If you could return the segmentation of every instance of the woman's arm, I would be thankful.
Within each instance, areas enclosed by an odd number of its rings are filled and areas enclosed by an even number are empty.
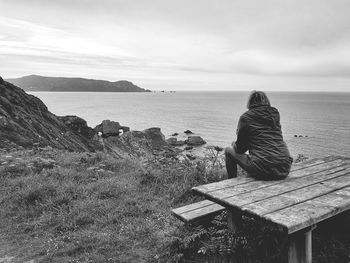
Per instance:
[[[239,121],[236,133],[237,133],[237,139],[235,143],[234,148],[236,152],[242,154],[246,152],[249,148],[249,134],[248,127],[246,119],[241,116]]]

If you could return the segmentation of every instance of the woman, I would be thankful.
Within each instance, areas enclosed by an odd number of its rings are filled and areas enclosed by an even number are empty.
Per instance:
[[[250,95],[247,104],[248,109],[240,118],[237,130],[237,141],[232,143],[232,147],[225,148],[226,167],[229,179],[237,176],[237,163],[252,176],[257,179],[268,180],[277,180],[286,178],[289,173],[293,160],[290,155],[289,151],[286,144],[283,139],[280,122],[280,118],[278,110],[270,105],[270,101],[264,92],[258,91],[253,91]],[[249,155],[244,153],[249,150]]]

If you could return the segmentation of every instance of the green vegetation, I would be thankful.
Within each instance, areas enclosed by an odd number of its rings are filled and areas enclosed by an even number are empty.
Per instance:
[[[220,262],[233,256],[238,260],[234,262],[251,262],[279,262],[285,245],[285,237],[276,229],[262,225],[251,218],[245,217],[243,231],[233,236],[227,229],[225,212],[204,226],[185,227],[181,222],[170,215],[170,208],[179,206],[200,200],[189,191],[195,185],[222,180],[224,173],[222,156],[219,149],[211,149],[202,160],[191,162],[185,158],[182,160],[160,157],[141,165],[138,161],[119,159],[106,153],[76,153],[57,150],[48,147],[43,149],[8,152],[0,152],[0,237],[5,240],[9,247],[6,251],[0,250],[0,257],[13,256],[16,263],[35,259],[36,262]],[[315,262],[348,262],[350,253],[350,215],[344,215],[333,219],[337,222],[328,222],[317,229],[315,237]]]

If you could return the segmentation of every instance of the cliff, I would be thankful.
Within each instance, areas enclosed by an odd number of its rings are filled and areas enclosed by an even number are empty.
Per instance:
[[[99,145],[94,145],[94,141],[90,140],[94,133],[92,129],[88,127],[86,123],[83,119],[73,116],[59,117],[51,113],[42,101],[36,97],[28,94],[20,88],[7,82],[0,78],[0,148],[11,149],[19,146],[27,148],[35,146],[51,146],[57,148],[75,151],[90,151],[95,149]],[[68,125],[73,118],[76,125]]]
[[[150,90],[146,90],[135,85],[131,82],[123,80],[114,82],[111,82],[103,80],[99,80],[79,78],[48,77],[46,77],[35,75],[30,75],[19,78],[7,79],[5,80],[27,91],[58,91],[69,92],[73,91],[80,92],[150,92]]]

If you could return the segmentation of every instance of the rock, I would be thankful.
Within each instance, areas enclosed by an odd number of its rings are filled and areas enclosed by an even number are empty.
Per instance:
[[[132,131],[124,133],[118,137],[113,136],[103,139],[105,148],[110,150],[116,155],[121,158],[137,158],[137,160],[146,160],[153,159],[155,155],[161,154],[160,151],[164,152],[165,150],[169,151],[173,148],[166,142],[165,137],[161,132],[160,128],[151,128],[143,131]]]
[[[168,138],[166,141],[167,143],[171,145],[175,145],[177,141],[177,138]]]
[[[146,138],[150,140],[150,143],[154,146],[162,146],[166,145],[165,137],[161,131],[161,129],[157,127],[153,127],[145,130],[143,132],[146,136]]]
[[[294,137],[298,137],[298,135],[294,135]]]
[[[189,130],[184,131],[185,134],[193,134],[193,132]]]
[[[177,141],[175,146],[182,146],[186,144],[186,142],[182,140],[179,140]]]
[[[206,140],[205,142],[200,136],[189,136],[187,140],[186,139],[186,144],[192,146],[197,146],[201,145],[206,144]]]
[[[95,133],[93,129],[89,127],[88,128],[87,122],[83,119],[79,117],[70,115],[66,115],[68,116],[63,116],[57,117],[67,126],[75,133],[83,136],[87,138],[91,138],[93,137]]]
[[[174,133],[170,136],[178,136],[180,134],[176,133]]]
[[[177,138],[176,138],[170,137],[172,138],[168,138],[166,141],[167,143],[173,146],[181,146],[185,144],[185,141],[181,140],[178,141]]]
[[[214,150],[218,152],[224,151],[223,150],[223,148],[219,146],[214,146]]]
[[[91,151],[95,150],[95,144],[80,134],[74,132],[63,122],[61,118],[51,113],[43,102],[38,98],[25,92],[20,88],[5,81],[0,81],[0,88],[0,148],[9,150],[21,147],[28,148],[32,148],[34,143],[40,143],[40,147],[50,146],[55,148],[66,149],[72,151]]]
[[[183,149],[186,150],[192,150],[193,148],[193,146],[187,146]]]
[[[118,136],[121,134],[121,130],[124,133],[130,131],[130,128],[126,126],[121,126],[118,122],[107,120],[103,120],[101,124],[97,125],[94,129],[94,130],[97,134],[101,134],[104,138],[111,136]]]
[[[119,122],[116,122],[108,120],[103,120],[102,123],[102,132],[103,136],[107,137],[110,136],[119,136],[121,125],[120,126]]]
[[[301,135],[299,135],[299,137],[304,137]]]
[[[4,83],[4,81],[0,75],[0,84]]]
[[[130,131],[130,127],[125,126],[121,126],[120,128],[125,134],[125,132],[129,132]]]

